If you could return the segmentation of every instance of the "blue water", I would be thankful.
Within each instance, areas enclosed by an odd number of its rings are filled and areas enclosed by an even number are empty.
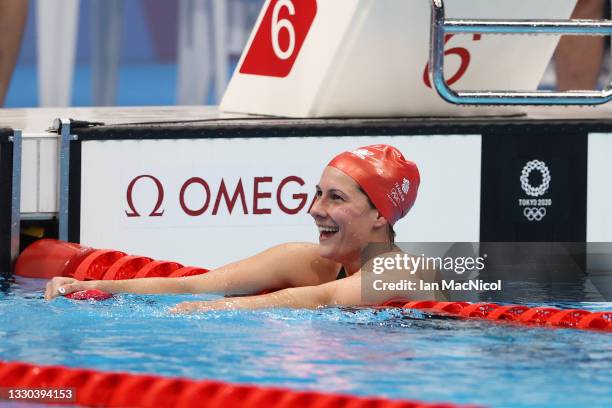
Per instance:
[[[91,368],[225,381],[392,398],[479,404],[494,407],[612,407],[612,335],[589,331],[519,327],[484,322],[433,318],[417,311],[354,309],[235,311],[183,316],[169,315],[168,308],[180,301],[216,298],[212,296],[157,296],[121,295],[104,302],[73,301],[63,298],[47,303],[41,298],[44,281],[21,279],[16,283],[3,285],[0,299],[0,359]],[[564,304],[592,310],[611,310],[612,303]]]

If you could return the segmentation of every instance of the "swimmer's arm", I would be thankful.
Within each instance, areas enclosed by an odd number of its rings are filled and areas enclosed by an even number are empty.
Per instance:
[[[110,293],[160,294],[165,293],[209,293],[227,295],[253,294],[269,289],[279,289],[295,286],[315,285],[330,278],[337,271],[335,265],[322,259],[318,256],[316,244],[289,243],[274,247],[252,257],[224,266],[201,275],[175,278],[147,278],[123,280],[81,282],[70,278],[54,278],[47,286],[45,298],[49,300],[60,295],[59,289],[63,288],[65,294],[87,289],[97,289]]]
[[[361,281],[359,276],[354,275],[348,278],[320,285],[287,289],[264,295],[209,301],[185,302],[181,303],[170,310],[173,313],[183,313],[202,312],[216,310],[230,310],[243,309],[252,310],[256,309],[277,308],[314,309],[329,306],[359,306],[364,305],[361,296]]]
[[[96,289],[112,294],[123,293],[146,294],[194,294],[199,293],[224,294],[235,294],[240,291],[258,287],[257,282],[250,282],[246,279],[235,284],[231,279],[227,279],[217,269],[204,274],[186,277],[168,278],[146,278],[119,280],[81,281],[71,278],[65,277],[54,277],[46,286],[45,299],[50,300],[60,295],[64,295],[83,290]]]
[[[369,291],[367,302],[362,298],[362,292],[361,288],[362,282],[361,271],[347,278],[315,286],[290,288],[264,295],[209,301],[183,302],[171,309],[171,313],[184,313],[203,312],[215,310],[228,310],[245,309],[250,310],[272,308],[292,308],[313,309],[330,306],[365,306],[378,305],[398,297],[398,291]],[[407,300],[435,300],[442,301],[447,300],[443,294],[426,291],[410,291],[399,296]],[[405,271],[396,272],[395,280],[405,277]]]

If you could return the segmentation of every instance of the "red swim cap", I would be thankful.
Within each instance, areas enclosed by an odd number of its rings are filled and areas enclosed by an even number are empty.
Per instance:
[[[420,181],[420,176],[416,164],[405,159],[400,151],[391,145],[378,144],[359,148],[349,152],[344,152],[336,156],[328,165],[341,171],[353,179],[363,189],[379,212],[384,216],[391,225],[406,215],[415,202]]]

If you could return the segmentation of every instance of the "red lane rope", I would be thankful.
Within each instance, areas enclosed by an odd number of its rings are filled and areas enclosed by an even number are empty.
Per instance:
[[[612,312],[591,312],[583,310],[573,309],[565,310],[547,307],[536,307],[532,308],[520,305],[500,305],[492,303],[443,302],[429,301],[416,301],[408,302],[394,300],[383,304],[384,307],[395,307],[409,309],[416,309],[428,312],[445,314],[463,318],[471,318],[495,321],[504,321],[527,325],[595,330],[612,332]]]
[[[80,280],[113,280],[152,277],[180,277],[206,273],[208,270],[200,267],[184,266],[176,262],[155,260],[147,257],[127,255],[120,251],[106,249],[102,250],[85,247],[75,244],[52,239],[41,239],[28,246],[18,258],[15,268],[15,274],[20,276],[49,279],[56,276],[63,276],[70,277]]]
[[[44,239],[33,243],[18,257],[15,274],[23,276],[49,278],[55,276],[70,276],[80,280],[117,279],[126,279],[146,277],[179,277],[207,273],[207,269],[182,265],[172,261],[157,261],[147,257],[129,256],[122,252],[113,250],[98,250],[56,240]],[[539,326],[596,330],[608,332],[612,331],[612,311],[602,312],[591,312],[577,309],[565,310],[547,307],[530,307],[518,305],[503,306],[492,303],[481,303],[420,301],[414,302],[396,301],[385,302],[382,306],[419,309],[434,313],[442,313],[464,318],[474,318],[497,321],[509,321],[514,323]],[[88,299],[103,300],[112,296],[100,291],[82,291],[68,296],[80,300]]]
[[[199,381],[182,378],[170,378],[153,375],[145,375],[70,368],[59,366],[42,366],[19,362],[0,362],[0,387],[17,389],[36,388],[73,389],[76,401],[56,400],[52,404],[93,406],[100,407],[128,407],[161,408],[166,407],[189,408],[199,406],[210,408],[231,408],[236,407],[251,408],[321,408],[340,407],[363,408],[455,408],[472,406],[447,403],[430,403],[408,400],[394,400],[307,391],[297,391],[286,389],[234,384],[207,380]],[[6,392],[1,397],[7,398]]]

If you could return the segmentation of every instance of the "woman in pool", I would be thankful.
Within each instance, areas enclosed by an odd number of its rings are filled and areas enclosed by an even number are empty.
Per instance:
[[[354,306],[378,304],[397,296],[397,292],[377,292],[370,295],[367,303],[362,298],[362,260],[370,260],[381,253],[365,253],[369,243],[386,243],[387,252],[395,253],[393,225],[408,213],[415,201],[420,181],[419,171],[414,163],[405,159],[399,150],[389,145],[372,145],[339,154],[327,165],[316,188],[316,199],[309,211],[319,231],[319,244],[291,243],[276,246],[252,257],[219,268],[202,275],[179,278],[151,278],[111,281],[79,281],[71,278],[56,277],[47,284],[45,298],[49,300],[57,296],[88,289],[97,289],[111,293],[127,292],[145,294],[176,293],[212,293],[243,296],[211,301],[184,302],[173,308],[173,312],[190,312],[223,309],[252,309],[277,307],[298,308],[313,308],[325,306]],[[410,299],[443,299],[441,292],[409,292]],[[401,279],[422,279],[427,272],[421,271],[411,276],[404,271]],[[262,295],[256,295],[269,289],[280,289],[274,292]]]

